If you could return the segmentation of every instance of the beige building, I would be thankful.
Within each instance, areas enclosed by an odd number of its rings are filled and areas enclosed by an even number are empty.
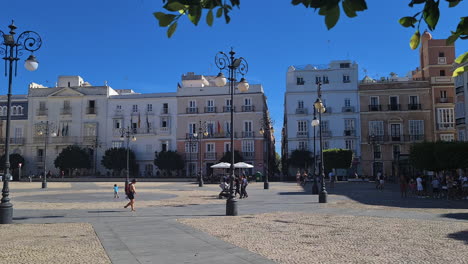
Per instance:
[[[214,172],[210,167],[218,162],[226,152],[231,151],[229,130],[231,130],[230,113],[231,105],[234,109],[234,150],[241,152],[244,162],[252,164],[254,168],[247,172],[252,174],[257,171],[265,173],[267,160],[265,154],[268,147],[271,159],[274,155],[274,140],[272,130],[265,130],[265,120],[269,118],[269,114],[263,87],[258,84],[251,84],[248,91],[242,93],[235,88],[234,95],[234,102],[231,102],[229,84],[223,87],[217,87],[214,82],[215,76],[208,76],[198,75],[190,72],[182,76],[182,82],[177,91],[177,151],[185,156],[186,168],[186,175],[195,175],[201,171],[203,176],[210,175]],[[266,133],[262,134],[258,131],[263,127]]]
[[[378,81],[366,77],[359,86],[360,106],[362,163],[363,175],[371,177],[380,172],[393,181],[398,173],[400,160],[406,159],[412,143],[433,140],[432,101],[431,87],[429,81],[415,81],[392,76],[392,78]]]

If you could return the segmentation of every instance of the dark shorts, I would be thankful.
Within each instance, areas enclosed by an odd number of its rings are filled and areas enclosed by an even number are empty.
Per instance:
[[[131,200],[135,198],[133,193],[129,193],[127,196],[129,200],[130,199]]]

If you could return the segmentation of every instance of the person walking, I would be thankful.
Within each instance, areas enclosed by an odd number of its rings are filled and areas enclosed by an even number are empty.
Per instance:
[[[134,206],[136,192],[135,183],[136,185],[136,181],[134,178],[129,185],[128,187],[128,191],[127,196],[130,201],[127,205],[124,206],[124,208],[127,208],[129,206],[131,207],[131,211],[135,211],[135,204]]]
[[[417,188],[417,193],[418,197],[421,196],[422,196],[424,188],[423,190],[423,188],[422,179],[420,175],[419,175],[416,180]]]
[[[235,194],[234,196],[236,196],[238,193],[240,197],[241,195],[241,178],[240,180],[237,176],[234,181],[235,185]]]
[[[114,189],[114,199],[119,198],[119,193],[118,195],[119,189],[119,188],[117,184],[114,184],[113,191]]]
[[[300,185],[300,180],[301,174],[299,170],[297,170],[296,177],[297,185]]]
[[[401,198],[406,198],[407,196],[407,180],[405,175],[401,174],[400,177],[400,188]]]
[[[247,178],[244,176],[242,176],[241,181],[241,190],[240,199],[245,198],[249,197],[248,196],[246,189],[248,184]]]
[[[439,195],[440,183],[437,177],[434,177],[434,179],[432,181],[433,195],[435,198],[439,198]]]

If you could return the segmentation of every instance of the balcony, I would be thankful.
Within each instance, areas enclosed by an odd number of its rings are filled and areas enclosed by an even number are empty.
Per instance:
[[[255,110],[255,109],[254,105],[243,105],[242,108],[242,112],[254,112]]]
[[[50,141],[48,141],[52,144],[71,144],[69,145],[75,144],[79,144],[79,138],[75,136],[58,136],[56,137],[50,137]]]
[[[95,136],[84,136],[83,139],[83,144],[95,144],[97,141],[97,137]]]
[[[223,112],[230,112],[231,110],[231,106],[223,106]],[[234,105],[233,110],[235,113],[235,107]]]
[[[198,152],[193,152],[191,153],[185,153],[185,160],[188,161],[194,161],[198,160]]]
[[[96,115],[97,113],[97,108],[95,107],[87,107],[86,110],[86,114],[91,115]]]
[[[454,129],[454,125],[456,124],[452,123],[437,123],[437,129],[440,130],[450,130]]]
[[[156,113],[151,109],[147,109],[145,113],[147,115],[153,115]]]
[[[425,139],[425,135],[423,134],[417,134],[413,135],[405,135],[404,137],[406,142],[407,142],[424,141]]]
[[[72,115],[72,108],[70,107],[64,107],[66,108],[61,108],[60,114],[63,115]]]
[[[204,107],[204,112],[207,113],[216,113],[216,107],[214,106],[207,106],[209,107]]]
[[[443,103],[453,103],[454,101],[453,102],[453,97],[440,97],[436,99],[436,102]]]
[[[371,144],[379,143],[383,143],[385,139],[385,136],[383,135],[375,135],[373,136],[368,136],[368,143]]]
[[[456,127],[457,126],[460,125],[464,125],[465,123],[465,117],[461,118],[457,118],[455,122]]]
[[[36,116],[47,116],[48,114],[48,109],[46,108],[42,108],[44,109],[39,108],[38,110],[37,108]]]
[[[355,108],[353,106],[350,106],[346,107],[342,107],[342,112],[355,112]]]
[[[303,114],[307,115],[308,113],[308,109],[306,108],[296,108],[296,112],[294,113],[299,114]]]
[[[242,152],[242,157],[247,160],[253,160],[255,156],[255,152]]]
[[[198,113],[198,107],[190,107],[186,108],[186,114],[194,114]]]
[[[301,131],[297,132],[297,137],[300,138],[305,138],[309,137],[309,135],[308,131]]]
[[[170,134],[170,127],[159,127],[158,132],[159,130],[159,133],[163,135],[167,135]]]
[[[205,160],[216,160],[217,158],[217,153],[215,152],[205,152],[204,155]]]
[[[332,131],[328,130],[323,130],[322,133],[323,137],[332,137]],[[318,134],[320,137],[320,132]]]
[[[408,104],[408,110],[420,110],[422,109],[421,104]]]
[[[344,131],[343,135],[346,136],[356,136],[356,131],[354,130],[344,130],[343,133]]]
[[[457,95],[460,94],[464,93],[464,87],[462,86],[456,88],[456,93]]]
[[[165,115],[169,114],[169,108],[167,108],[163,107],[161,110],[161,115]]]
[[[371,111],[382,111],[382,108],[380,104],[376,105],[368,105],[368,110]]]
[[[438,64],[447,64],[446,61],[446,57],[438,57]]]
[[[16,137],[18,138],[11,138],[9,139],[9,143],[12,145],[24,145],[25,141],[25,138],[21,137]],[[0,144],[5,144],[6,141],[5,138],[1,138],[0,140]]]
[[[438,76],[436,77],[431,77],[431,83],[444,83],[453,85],[453,78],[449,76]]]
[[[401,109],[401,105],[399,104],[388,104],[387,109],[389,111],[400,111]]]
[[[253,132],[255,131],[242,131],[242,138],[253,138],[255,133]]]
[[[391,142],[399,142],[403,141],[403,136],[401,135],[390,135],[389,139],[390,139]]]
[[[147,134],[156,134],[156,131],[152,128],[133,128],[132,131],[133,134],[138,134],[142,135]]]
[[[124,111],[121,109],[115,109],[114,112],[114,116],[117,117],[122,117],[124,115]]]

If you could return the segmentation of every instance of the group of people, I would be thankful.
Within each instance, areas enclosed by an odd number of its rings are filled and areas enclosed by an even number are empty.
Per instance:
[[[428,196],[432,193],[432,197],[436,198],[459,199],[468,199],[468,177],[465,175],[461,175],[457,176],[449,174],[439,174],[432,177],[432,181],[428,176],[419,175],[415,178],[408,178],[404,175],[400,175],[400,185],[401,197],[407,197],[408,190],[412,195],[420,197]],[[432,188],[432,192],[427,189]]]
[[[247,189],[246,189],[249,183],[246,176],[245,175],[241,175],[234,178],[234,196],[238,196],[236,195],[239,194],[239,198],[241,199],[249,197],[248,196]],[[222,197],[228,197],[229,194],[230,180],[229,176],[226,176],[222,178],[222,182],[220,184],[220,188],[222,189],[219,195],[220,199]]]
[[[306,183],[307,177],[308,179],[308,175],[307,171],[304,171],[302,174],[298,169],[296,176],[296,180],[298,185],[304,186]]]
[[[126,186],[125,190],[125,194],[127,198],[129,201],[124,207],[124,208],[128,208],[130,205],[131,211],[135,211],[135,204],[136,186],[135,188],[136,180],[134,179]],[[120,198],[119,193],[119,186],[116,184],[115,183],[113,187],[114,195],[114,199],[116,199]]]

